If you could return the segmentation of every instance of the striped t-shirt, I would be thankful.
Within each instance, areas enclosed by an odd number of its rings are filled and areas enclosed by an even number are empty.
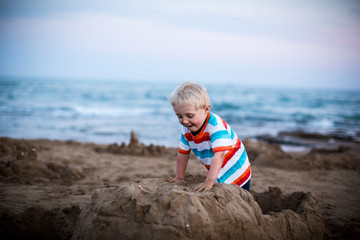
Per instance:
[[[250,163],[244,146],[236,134],[230,126],[216,114],[209,112],[205,123],[200,133],[195,136],[185,127],[183,126],[179,148],[179,152],[185,154],[189,154],[191,149],[195,155],[207,169],[209,169],[215,152],[221,151],[225,151],[224,161],[221,168],[215,183],[223,183],[234,184],[242,186],[250,180],[251,176],[251,172]]]

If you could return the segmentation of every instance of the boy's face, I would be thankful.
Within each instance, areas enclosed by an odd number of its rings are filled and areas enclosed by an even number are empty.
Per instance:
[[[199,130],[204,122],[210,109],[210,105],[205,108],[201,108],[197,109],[194,105],[186,105],[182,106],[176,105],[173,108],[177,116],[180,123],[181,124],[189,129],[190,131],[195,132]]]

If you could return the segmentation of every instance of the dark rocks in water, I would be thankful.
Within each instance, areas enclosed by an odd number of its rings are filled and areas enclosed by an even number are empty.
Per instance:
[[[262,135],[256,136],[256,139],[262,140],[268,143],[272,143],[288,145],[297,146],[315,146],[316,148],[317,143],[333,141],[350,141],[359,143],[359,141],[352,136],[350,136],[345,133],[341,132],[342,131],[327,134],[323,134],[314,132],[306,132],[300,130],[296,131],[288,132],[285,131],[279,132],[277,136],[266,135]]]

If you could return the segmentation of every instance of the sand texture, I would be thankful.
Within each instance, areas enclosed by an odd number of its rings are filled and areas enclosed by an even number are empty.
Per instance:
[[[121,185],[108,186],[95,191],[90,202],[80,215],[73,239],[200,239],[295,239],[322,239],[325,231],[323,218],[315,200],[310,193],[297,193],[283,197],[285,204],[279,204],[281,208],[271,209],[272,206],[280,207],[275,204],[271,204],[268,210],[269,199],[265,199],[270,193],[261,194],[257,197],[264,205],[264,210],[268,212],[275,210],[276,212],[263,215],[261,208],[250,193],[234,185],[218,184],[210,192],[202,193],[193,192],[190,185],[178,184],[174,185],[168,183],[163,179],[151,179],[137,180]],[[280,194],[272,197],[280,201]]]
[[[207,170],[192,156],[188,166],[186,183],[171,184],[166,182],[166,178],[175,174],[176,156],[177,150],[158,146],[146,146],[138,141],[135,134],[129,144],[118,144],[104,145],[69,141],[29,140],[0,138],[0,239],[7,239],[266,239],[358,239],[360,232],[360,179],[358,143],[352,142],[329,149],[314,149],[305,153],[295,153],[283,152],[279,145],[261,141],[255,142],[249,139],[244,141],[252,166],[251,194],[233,185],[216,184],[210,192],[196,193],[191,188],[205,179]]]

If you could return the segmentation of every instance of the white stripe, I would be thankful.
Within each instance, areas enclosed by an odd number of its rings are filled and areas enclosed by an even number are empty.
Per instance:
[[[248,162],[248,158],[247,158],[243,166],[239,169],[233,174],[224,182],[228,183],[232,183],[233,182],[243,174],[250,165],[249,160]]]
[[[205,141],[201,143],[197,144],[195,142],[191,141],[189,143],[192,149],[197,149],[199,151],[211,149],[211,146],[209,141]]]
[[[205,165],[211,165],[212,161],[212,158],[207,158],[199,160]]]
[[[214,126],[208,123],[205,129],[204,128],[204,132],[214,132],[214,130],[216,126]]]
[[[181,142],[180,141],[179,148],[180,148],[186,151],[190,150],[190,147],[186,145]]]
[[[219,139],[218,139],[212,143],[213,148],[219,147],[221,146],[225,146],[234,145],[231,140],[232,139],[227,139],[221,138]]]

